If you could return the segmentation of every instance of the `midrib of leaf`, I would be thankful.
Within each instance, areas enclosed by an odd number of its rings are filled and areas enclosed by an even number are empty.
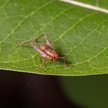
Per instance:
[[[72,4],[73,5],[79,6],[83,8],[89,9],[94,11],[101,12],[105,14],[108,14],[108,10],[97,6],[92,5],[82,2],[81,2],[74,0],[59,0],[61,1]]]

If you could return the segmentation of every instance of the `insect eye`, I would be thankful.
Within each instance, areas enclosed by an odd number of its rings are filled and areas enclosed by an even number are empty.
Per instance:
[[[56,59],[55,55],[53,58]]]

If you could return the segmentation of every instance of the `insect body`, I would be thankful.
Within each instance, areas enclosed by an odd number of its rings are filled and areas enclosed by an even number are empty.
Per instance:
[[[29,43],[30,43],[31,47],[41,55],[41,57],[45,58],[49,60],[57,61],[59,59],[59,55],[58,54],[53,48],[50,42],[49,41],[47,36],[43,34],[44,35],[40,35],[44,37],[46,42],[44,44],[38,45],[38,47],[35,45],[35,42],[38,44],[38,38],[40,38],[40,36],[31,41],[28,41],[22,44]]]
[[[45,53],[46,57],[45,58],[56,61],[58,60],[58,53],[55,52],[53,48],[52,48],[46,44],[42,44],[40,47],[40,51],[41,50]]]

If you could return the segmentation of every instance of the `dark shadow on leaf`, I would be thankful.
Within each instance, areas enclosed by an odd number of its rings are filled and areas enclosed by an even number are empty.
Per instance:
[[[66,54],[61,47],[58,47],[61,45],[57,46],[57,50],[56,50],[59,55],[60,59],[59,57],[59,63],[61,64],[65,64],[63,65],[68,66],[73,63],[72,62],[72,61],[68,59],[70,58],[64,55]]]

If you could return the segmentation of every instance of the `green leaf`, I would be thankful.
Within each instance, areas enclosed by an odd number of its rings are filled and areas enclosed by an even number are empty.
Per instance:
[[[9,70],[13,70],[21,72],[35,73],[42,74],[58,75],[73,76],[91,75],[95,74],[104,74],[108,73],[108,14],[98,12],[80,7],[69,4],[56,0],[4,0],[0,0],[0,69]],[[43,33],[48,35],[49,39],[57,52],[61,52],[62,55],[64,55],[65,59],[68,63],[68,68],[65,68],[63,62],[54,63],[51,61],[47,62],[45,67],[43,66],[40,60],[40,55],[32,49],[28,43],[22,47],[14,47],[20,42],[24,42],[33,38]],[[98,4],[103,7],[103,5],[107,2],[104,0],[100,0]],[[88,0],[88,4],[90,0]],[[79,0],[82,1],[84,0]]]

